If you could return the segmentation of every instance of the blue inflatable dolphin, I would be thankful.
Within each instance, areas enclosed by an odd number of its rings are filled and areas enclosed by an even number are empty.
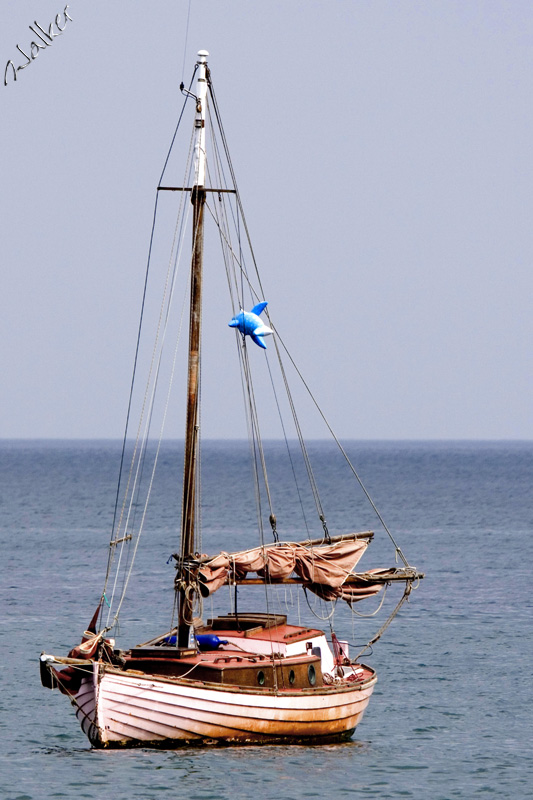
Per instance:
[[[272,334],[272,330],[268,326],[264,325],[259,316],[269,303],[265,301],[258,304],[249,312],[242,310],[228,323],[229,326],[237,328],[244,335],[249,335],[256,344],[266,350],[266,345],[263,340],[263,337]]]

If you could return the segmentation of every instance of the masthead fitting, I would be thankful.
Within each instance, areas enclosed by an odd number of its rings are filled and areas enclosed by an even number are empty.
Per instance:
[[[198,54],[198,63],[206,63],[209,52],[205,50],[199,50],[197,56]]]

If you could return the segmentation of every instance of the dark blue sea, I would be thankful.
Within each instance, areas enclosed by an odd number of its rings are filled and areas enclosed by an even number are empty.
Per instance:
[[[79,641],[99,600],[106,566],[121,446],[113,442],[60,442],[0,441],[1,628],[0,795],[3,800],[39,800],[43,798],[79,798],[224,800],[376,797],[421,800],[531,798],[533,790],[532,660],[533,442],[346,443],[348,453],[402,551],[427,576],[365,660],[378,671],[379,682],[364,718],[351,742],[336,746],[107,751],[91,750],[64,695],[41,688],[38,665],[40,651],[64,654]],[[171,618],[173,569],[166,559],[177,549],[179,482],[172,469],[183,462],[180,443],[164,444],[152,514],[147,519],[116,642],[127,647],[166,630]],[[256,544],[253,498],[245,473],[248,445],[234,442],[205,442],[203,448],[202,550],[235,549]],[[310,452],[331,534],[371,527],[377,534],[360,567],[394,565],[394,552],[358,487],[352,490],[351,473],[335,459],[329,445],[311,443]],[[336,608],[335,623],[339,635],[355,647],[367,641],[379,625],[377,619],[354,616],[346,605]],[[296,598],[296,592],[279,589],[271,607],[313,625],[326,606]],[[266,443],[274,499],[291,499],[281,443]],[[282,539],[306,534],[300,518],[280,505],[278,528]],[[223,588],[203,614],[229,611],[232,599]],[[257,590],[241,588],[238,600],[241,609],[261,606]],[[359,604],[361,612],[373,612],[378,604],[375,598]]]

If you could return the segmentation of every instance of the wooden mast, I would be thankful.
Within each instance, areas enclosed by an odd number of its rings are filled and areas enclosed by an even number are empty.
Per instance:
[[[205,119],[207,88],[207,51],[199,51],[196,102],[195,178],[190,200],[194,205],[191,277],[187,405],[181,531],[181,554],[182,564],[195,553],[196,494],[199,438],[199,382],[201,327],[203,237],[205,193]],[[193,598],[186,570],[182,570],[182,584],[179,590],[178,634],[177,645],[181,648],[188,648],[189,635],[193,614]]]

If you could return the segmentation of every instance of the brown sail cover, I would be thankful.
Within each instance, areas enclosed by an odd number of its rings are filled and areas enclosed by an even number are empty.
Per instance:
[[[351,602],[373,595],[381,588],[380,584],[367,586],[360,588],[343,585],[368,546],[368,542],[361,540],[346,540],[335,544],[307,547],[297,543],[282,543],[230,554],[223,552],[200,566],[198,576],[203,596],[210,595],[229,580],[243,580],[251,571],[268,580],[280,580],[295,575],[303,580],[303,585],[326,600],[341,598]]]

